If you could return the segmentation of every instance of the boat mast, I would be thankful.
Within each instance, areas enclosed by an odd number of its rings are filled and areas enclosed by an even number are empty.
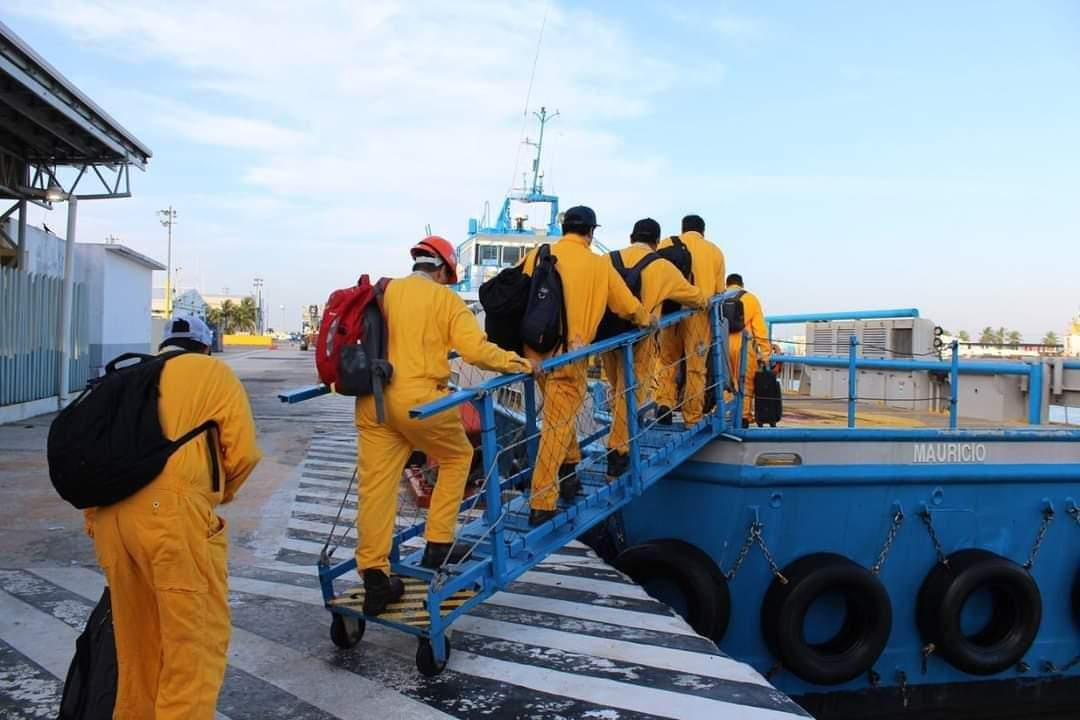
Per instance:
[[[533,174],[532,183],[529,192],[530,196],[537,197],[543,195],[542,176],[540,172],[540,164],[545,127],[546,123],[554,119],[560,115],[558,111],[550,115],[546,112],[546,107],[542,106],[539,112],[534,112],[534,116],[538,118],[540,126],[538,141],[533,142],[526,137],[525,144],[536,147],[536,155],[532,163]]]

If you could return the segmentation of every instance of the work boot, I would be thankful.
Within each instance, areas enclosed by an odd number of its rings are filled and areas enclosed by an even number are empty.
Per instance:
[[[608,452],[607,463],[607,474],[608,478],[613,479],[617,478],[624,474],[629,469],[629,458],[628,453],[624,453],[612,450]]]
[[[566,502],[572,502],[580,492],[582,487],[581,483],[576,474],[576,463],[568,463],[560,466],[558,476],[560,479],[560,498]]]
[[[557,510],[543,510],[530,508],[529,523],[530,527],[535,527],[541,525],[555,517],[557,514]]]
[[[462,544],[456,546],[452,543],[439,543],[427,541],[421,562],[421,566],[428,569],[437,569],[446,564],[456,564],[462,561],[470,549]]]
[[[385,611],[388,606],[401,598],[404,592],[404,583],[399,577],[389,577],[380,570],[376,569],[368,569],[363,571],[363,577],[365,593],[363,608],[363,614],[372,616],[378,615]]]
[[[670,407],[661,405],[657,407],[656,418],[656,424],[663,426],[670,426],[672,423],[672,412]]]

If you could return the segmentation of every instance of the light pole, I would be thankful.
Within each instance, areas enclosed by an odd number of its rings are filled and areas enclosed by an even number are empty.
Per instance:
[[[165,288],[165,312],[166,318],[172,317],[172,276],[171,253],[171,239],[172,227],[177,221],[177,214],[175,209],[171,205],[165,210],[161,210],[157,211],[161,224],[167,228],[167,274]]]
[[[260,335],[264,332],[262,301],[262,288],[264,284],[264,280],[257,276],[253,281],[256,297],[257,325],[257,330]]]

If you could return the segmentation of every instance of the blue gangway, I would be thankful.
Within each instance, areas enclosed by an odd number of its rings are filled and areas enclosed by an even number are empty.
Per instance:
[[[324,599],[334,618],[331,634],[337,644],[349,647],[359,641],[368,620],[420,637],[417,661],[420,671],[433,676],[444,668],[450,648],[445,634],[455,620],[509,584],[553,553],[612,515],[706,445],[731,430],[729,407],[741,407],[741,394],[724,398],[728,332],[719,308],[724,295],[716,295],[708,306],[714,338],[719,338],[706,349],[718,374],[704,392],[713,394],[719,411],[690,426],[677,422],[664,426],[644,416],[633,389],[652,378],[634,378],[633,348],[636,342],[653,342],[655,333],[690,316],[690,309],[663,316],[654,328],[633,331],[543,361],[542,373],[614,352],[625,374],[625,392],[610,402],[625,402],[628,421],[629,469],[616,479],[607,477],[601,440],[610,427],[602,424],[589,436],[579,439],[584,458],[577,472],[583,490],[571,501],[560,500],[556,517],[534,528],[529,525],[529,496],[524,492],[505,500],[504,496],[530,479],[537,452],[541,420],[536,403],[535,378],[520,374],[498,376],[474,387],[458,389],[439,400],[413,409],[412,416],[423,419],[473,402],[480,414],[484,482],[480,493],[462,502],[462,513],[483,501],[483,514],[461,526],[455,544],[469,548],[466,560],[434,571],[420,566],[422,551],[405,545],[425,531],[421,521],[396,532],[391,551],[391,571],[406,580],[406,598],[379,616],[363,616],[361,588],[338,590],[334,581],[357,568],[353,558],[335,564],[325,553],[317,567]],[[517,384],[523,385],[524,426],[513,449],[498,434],[496,419],[499,390]],[[282,402],[295,403],[329,392],[325,386],[312,386],[281,395]],[[511,449],[527,453],[525,467],[500,462]],[[743,343],[743,375],[747,343]]]

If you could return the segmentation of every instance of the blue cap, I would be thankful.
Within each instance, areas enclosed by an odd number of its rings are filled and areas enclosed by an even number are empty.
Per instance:
[[[565,211],[562,221],[564,225],[582,225],[593,228],[600,227],[596,220],[596,214],[592,209],[586,206],[574,206]]]

